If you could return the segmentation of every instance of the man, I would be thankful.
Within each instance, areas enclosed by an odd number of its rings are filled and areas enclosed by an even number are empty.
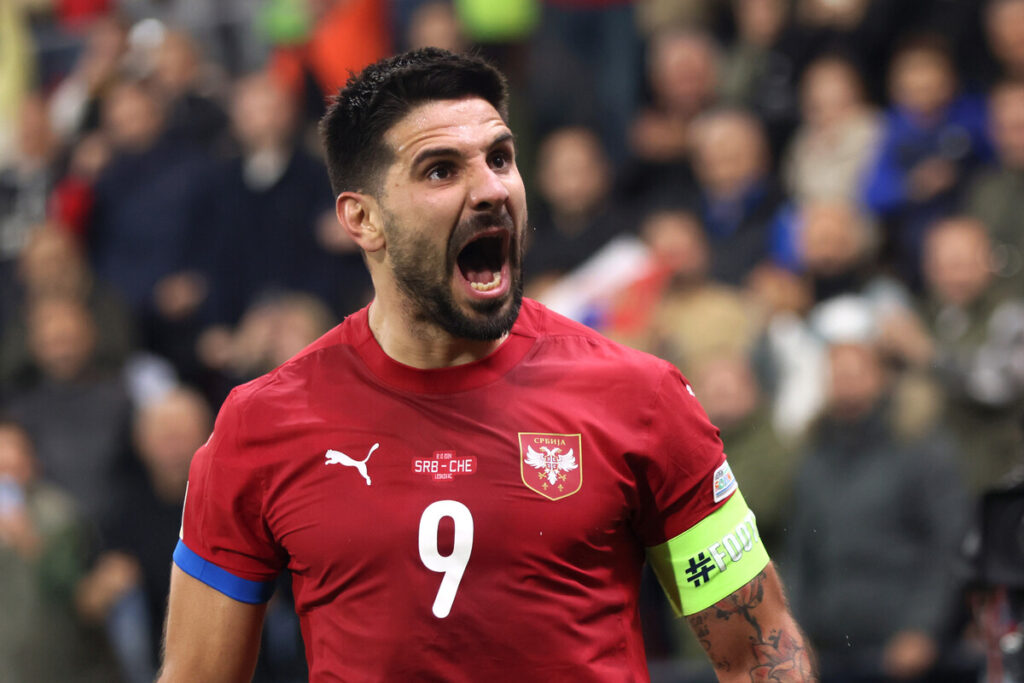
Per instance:
[[[210,441],[195,456],[172,580],[163,681],[235,681],[251,675],[269,582],[285,568],[291,571],[312,680],[540,680],[619,681],[647,679],[636,602],[645,548],[678,610],[686,613],[724,680],[747,680],[775,669],[803,671],[795,680],[811,680],[810,657],[722,453],[720,443],[684,380],[669,364],[618,346],[520,296],[526,200],[505,115],[506,89],[502,75],[479,60],[427,48],[377,63],[349,82],[322,123],[339,221],[364,252],[377,293],[374,301],[276,371],[236,390],[224,405]]]
[[[0,621],[0,679],[8,683],[35,683],[60,680],[72,680],[90,683],[119,680],[115,662],[100,630],[92,627],[82,617],[76,586],[85,573],[90,534],[72,497],[63,489],[47,480],[41,463],[35,457],[35,441],[21,423],[0,416],[0,577],[0,603],[4,617]]]
[[[934,225],[924,239],[922,265],[927,294],[922,311],[926,330],[902,329],[894,350],[914,367],[929,370],[944,391],[944,421],[960,444],[961,463],[973,494],[978,494],[998,484],[1020,463],[1024,440],[1019,425],[1024,409],[1024,296],[1006,290],[989,264],[994,260],[991,235],[986,225],[973,218],[952,216]]]
[[[981,221],[988,229],[992,243],[993,255],[990,266],[995,272],[995,283],[1008,294],[1024,292],[1024,230],[1020,230],[1020,217],[1024,211],[1024,79],[1004,81],[994,86],[989,95],[989,127],[995,146],[997,162],[980,172],[969,185],[965,197],[965,209],[969,215]],[[1016,4],[1024,11],[1024,1],[1007,4]]]
[[[896,402],[898,377],[889,372],[879,337],[879,310],[870,299],[846,294],[819,305],[809,318],[827,347],[827,394],[823,412],[810,430],[792,488],[786,568],[793,587],[793,608],[819,649],[823,681],[839,683],[889,683],[900,680],[965,680],[941,675],[949,673],[940,655],[955,648],[945,634],[957,598],[952,569],[969,508],[963,478],[955,461],[955,447],[946,431],[929,425],[910,430],[900,424]]]
[[[761,121],[745,110],[723,108],[704,113],[690,126],[693,133],[693,164],[697,182],[697,195],[692,204],[707,232],[711,249],[711,279],[739,287],[758,264],[767,260],[770,254],[771,238],[782,201],[782,195],[770,173],[768,144]]]

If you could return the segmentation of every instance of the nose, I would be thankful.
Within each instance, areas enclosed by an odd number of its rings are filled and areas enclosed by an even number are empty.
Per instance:
[[[481,163],[479,167],[473,172],[469,195],[469,200],[472,208],[476,210],[491,210],[504,204],[509,197],[509,190],[502,178],[491,168],[485,163]]]

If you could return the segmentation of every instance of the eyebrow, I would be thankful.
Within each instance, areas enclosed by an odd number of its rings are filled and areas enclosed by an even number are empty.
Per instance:
[[[414,158],[411,165],[412,168],[418,168],[425,161],[435,158],[452,157],[461,155],[461,151],[453,147],[444,147],[442,148],[430,148],[420,151]],[[497,136],[487,147],[492,148],[507,142],[514,142],[515,137],[509,130]]]

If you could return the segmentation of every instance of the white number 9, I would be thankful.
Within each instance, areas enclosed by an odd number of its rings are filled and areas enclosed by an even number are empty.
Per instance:
[[[462,577],[469,560],[472,548],[474,531],[473,519],[469,509],[462,503],[451,500],[441,500],[430,504],[422,514],[419,527],[419,552],[422,562],[429,570],[444,574],[432,608],[433,614],[438,618],[448,617]],[[438,550],[438,531],[441,519],[448,516],[454,521],[454,542],[451,554],[442,556]]]

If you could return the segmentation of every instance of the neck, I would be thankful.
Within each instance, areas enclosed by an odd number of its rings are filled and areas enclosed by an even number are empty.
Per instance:
[[[259,156],[270,156],[283,157],[289,154],[290,148],[287,142],[275,139],[263,139],[244,146],[244,156],[248,159]]]
[[[160,501],[170,504],[177,503],[183,499],[186,491],[186,478],[163,475],[153,472],[149,472],[150,481],[154,491]]]
[[[369,308],[369,324],[371,332],[385,353],[394,360],[405,365],[420,369],[434,369],[461,365],[482,359],[497,349],[507,338],[507,334],[496,340],[480,341],[454,337],[431,322],[423,320],[404,307],[392,304],[378,294]]]

